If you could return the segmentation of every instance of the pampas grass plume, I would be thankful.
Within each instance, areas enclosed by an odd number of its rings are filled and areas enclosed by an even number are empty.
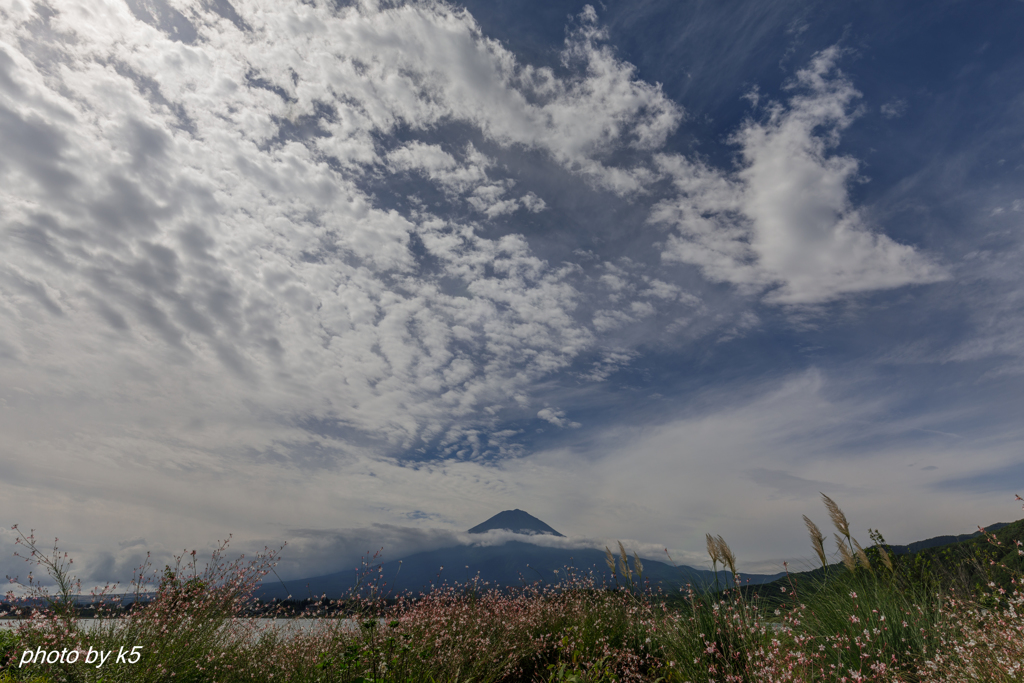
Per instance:
[[[714,537],[709,532],[706,536],[707,551],[713,563],[717,565],[722,559],[720,554],[718,545]]]
[[[850,536],[849,524],[844,514],[837,504],[828,496],[821,492],[822,498],[830,516],[832,522],[839,532],[848,539]]]
[[[823,567],[827,567],[828,563],[824,548],[824,543],[825,537],[815,523],[808,517],[804,514],[803,519],[810,535],[812,541],[812,545],[821,562]]]
[[[834,534],[836,542],[837,548],[839,550],[843,563],[849,571],[854,571],[856,568],[856,562],[851,552],[844,539],[837,534]]]

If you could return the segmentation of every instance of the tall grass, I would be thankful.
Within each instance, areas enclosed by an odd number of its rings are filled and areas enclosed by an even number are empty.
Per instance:
[[[383,600],[372,566],[367,568],[368,581],[340,604],[320,604],[307,631],[282,630],[285,614],[271,610],[269,622],[254,620],[253,591],[274,566],[277,552],[268,550],[251,559],[226,560],[226,544],[200,569],[193,552],[159,573],[144,567],[134,588],[154,594],[152,600],[127,611],[108,610],[97,628],[85,629],[72,617],[66,591],[28,613],[13,633],[0,637],[0,649],[8,657],[0,681],[134,682],[139,681],[293,681],[301,683],[521,682],[534,681],[591,682],[631,681],[716,682],[908,681],[952,683],[956,681],[1024,682],[1024,597],[1019,566],[1002,562],[974,568],[993,579],[979,588],[968,581],[944,585],[922,579],[913,561],[888,554],[880,535],[868,550],[860,546],[839,506],[825,497],[826,508],[837,531],[838,564],[828,564],[822,532],[808,519],[804,520],[823,568],[764,587],[746,587],[736,569],[736,556],[721,537],[707,535],[711,560],[729,569],[733,584],[702,591],[689,586],[673,597],[645,587],[640,559],[607,553],[617,586],[607,590],[591,575],[568,570],[559,586],[533,585],[503,591],[474,583],[440,587],[425,596]],[[142,655],[136,664],[108,662],[101,670],[81,664],[35,664],[18,668],[20,654],[27,649],[117,649],[140,645]],[[31,535],[23,537],[31,559],[55,576],[58,587],[75,585],[68,560],[56,549],[42,554]],[[1016,559],[1024,550],[1018,543],[998,548],[993,557]]]

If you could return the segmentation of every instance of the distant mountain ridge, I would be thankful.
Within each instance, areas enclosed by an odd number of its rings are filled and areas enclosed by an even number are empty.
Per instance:
[[[468,533],[476,534],[494,530],[503,530],[526,535],[544,534],[565,537],[563,535],[539,519],[522,510],[514,509],[500,512],[482,523],[469,529]]]
[[[980,530],[969,534],[951,535],[943,535],[919,541],[913,542],[907,545],[898,545],[888,544],[889,549],[896,554],[913,554],[925,549],[949,545],[978,537],[981,533]],[[986,531],[991,533],[1008,526],[1009,523],[995,523],[986,527]]]
[[[540,583],[548,585],[558,584],[569,578],[570,573],[578,577],[590,577],[597,587],[623,585],[623,576],[613,576],[605,565],[605,551],[589,548],[551,548],[520,541],[509,541],[501,545],[485,546],[460,546],[429,551],[382,563],[371,575],[382,578],[382,584],[378,587],[384,595],[396,596],[408,592],[418,596],[442,585],[475,583],[482,588],[504,588]],[[352,569],[327,575],[277,583],[267,581],[257,595],[262,599],[284,599],[289,596],[297,600],[325,596],[330,599],[342,597],[355,585],[356,574]],[[676,592],[688,583],[698,590],[716,585],[715,575],[711,570],[680,566],[646,559],[642,562],[644,584]],[[786,575],[781,573],[772,575],[744,574],[741,579],[752,584],[766,583]],[[718,571],[718,586],[731,585],[732,577],[725,571]],[[629,568],[634,570],[634,559],[629,558]],[[639,578],[634,571],[633,581]]]
[[[467,545],[431,550],[380,564],[379,576],[386,583],[385,592],[391,595],[427,592],[439,585],[477,581],[489,587],[502,588],[533,583],[557,584],[566,578],[568,569],[592,576],[596,585],[612,585],[623,582],[616,555],[616,574],[607,569],[604,551],[592,548],[571,548],[547,547],[520,540],[514,540],[496,545]],[[356,572],[349,570],[325,575],[276,583],[267,582],[257,594],[264,599],[292,597],[299,600],[324,596],[335,600],[348,593],[356,583]],[[731,585],[732,576],[721,570],[716,577],[712,571],[688,566],[676,566],[651,559],[643,559],[644,582],[674,592],[688,583],[698,589],[719,585]],[[565,537],[542,521],[519,509],[503,511],[467,531],[473,534],[481,534],[494,530],[504,530],[528,536],[547,535]],[[900,555],[960,542],[978,536],[976,532],[955,536],[940,536],[912,543],[906,546],[888,546],[895,554]],[[783,572],[776,574],[742,574],[741,579],[748,585],[772,583],[787,575]],[[1000,522],[987,527],[990,532],[1008,526]],[[635,568],[631,557],[630,569]]]
[[[605,551],[592,548],[568,548],[540,546],[526,541],[512,540],[498,545],[465,545],[422,552],[396,560],[384,561],[376,575],[385,583],[384,592],[393,595],[409,592],[419,595],[443,584],[478,582],[482,586],[501,588],[536,583],[557,584],[567,579],[570,574],[590,576],[596,586],[612,586],[623,582],[616,555],[616,573],[607,568]],[[348,570],[325,575],[277,583],[267,582],[259,592],[261,599],[304,599],[325,596],[333,600],[344,595],[356,584],[356,572]],[[713,571],[646,559],[642,562],[644,584],[675,590],[687,584],[700,588],[718,584],[725,585],[732,580],[725,571],[719,571],[717,579]],[[528,536],[566,537],[541,520],[522,510],[504,510],[467,531],[472,534],[483,534],[489,531],[502,530]],[[753,584],[765,583],[785,575],[781,573],[772,575],[744,574],[743,579]],[[629,557],[629,569],[635,572],[635,561]],[[634,572],[633,580],[640,579]]]

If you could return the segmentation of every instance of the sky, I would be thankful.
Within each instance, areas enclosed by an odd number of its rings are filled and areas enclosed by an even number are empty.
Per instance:
[[[61,541],[86,583],[122,579],[149,553],[159,564],[185,549],[208,550],[230,534],[237,553],[287,543],[280,570],[288,578],[337,571],[382,546],[386,560],[470,540],[463,532],[503,509],[523,508],[568,536],[562,543],[599,547],[621,538],[650,558],[668,547],[677,561],[704,567],[704,534],[723,535],[746,571],[777,571],[783,560],[809,567],[813,556],[800,516],[828,522],[819,491],[837,500],[863,543],[872,527],[897,544],[1018,518],[1024,486],[1024,56],[1021,0],[863,0],[835,3],[800,0],[419,1],[361,0],[0,0],[0,571],[24,574],[10,525]]]

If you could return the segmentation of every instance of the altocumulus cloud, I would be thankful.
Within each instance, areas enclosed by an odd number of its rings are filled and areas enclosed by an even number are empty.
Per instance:
[[[407,448],[434,436],[455,444],[476,415],[527,389],[531,380],[562,367],[592,342],[592,330],[572,317],[578,296],[569,266],[550,267],[517,234],[487,240],[475,228],[424,209],[401,213],[380,208],[359,186],[360,177],[412,171],[487,215],[544,209],[543,197],[514,191],[513,180],[488,177],[489,160],[469,146],[448,152],[435,145],[395,140],[395,129],[425,130],[451,120],[471,123],[496,143],[540,148],[603,184],[632,190],[637,172],[607,167],[594,158],[616,144],[649,147],[660,143],[678,118],[677,108],[598,46],[590,15],[570,41],[565,59],[580,62],[583,76],[565,83],[546,69],[518,68],[512,56],[480,35],[470,16],[439,4],[382,9],[369,4],[336,13],[303,5],[244,15],[249,32],[208,11],[183,11],[200,36],[190,45],[139,21],[126,5],[63,5],[55,15],[16,5],[7,11],[5,138],[17,143],[6,161],[5,229],[12,233],[4,268],[9,355],[35,366],[41,355],[75,368],[61,390],[122,387],[132,374],[154,392],[167,379],[124,371],[130,357],[149,369],[164,365],[189,368],[207,396],[246,396],[271,410],[338,420]],[[461,296],[448,293],[437,282],[442,278],[459,282]],[[299,122],[312,132],[293,135]]]
[[[502,427],[512,415],[563,428],[581,426],[562,409],[538,405],[532,390],[588,353],[601,358],[583,378],[597,383],[636,354],[614,331],[665,315],[703,315],[700,299],[672,282],[678,262],[771,304],[815,304],[854,292],[936,281],[944,273],[925,256],[867,226],[846,193],[858,163],[828,153],[836,135],[853,120],[856,91],[837,69],[838,50],[826,51],[796,75],[789,102],[773,104],[734,134],[744,167],[728,173],[670,151],[665,144],[686,116],[682,108],[615,55],[592,7],[572,20],[557,67],[528,65],[483,33],[469,12],[440,2],[327,4],[167,0],[40,3],[5,0],[0,6],[0,321],[5,497],[12,509],[40,513],[39,498],[58,495],[46,514],[65,518],[86,501],[91,525],[131,538],[130,509],[148,537],[217,525],[251,530],[265,519],[301,527],[303,516],[386,514],[397,504],[440,510],[454,496],[470,502],[523,487],[486,463],[524,453],[518,430]],[[548,214],[555,199],[507,160],[532,153],[571,181],[643,209],[648,221],[669,226],[660,264],[644,272],[608,254],[550,261],[514,221]],[[386,188],[409,188],[394,200],[384,198]]]

